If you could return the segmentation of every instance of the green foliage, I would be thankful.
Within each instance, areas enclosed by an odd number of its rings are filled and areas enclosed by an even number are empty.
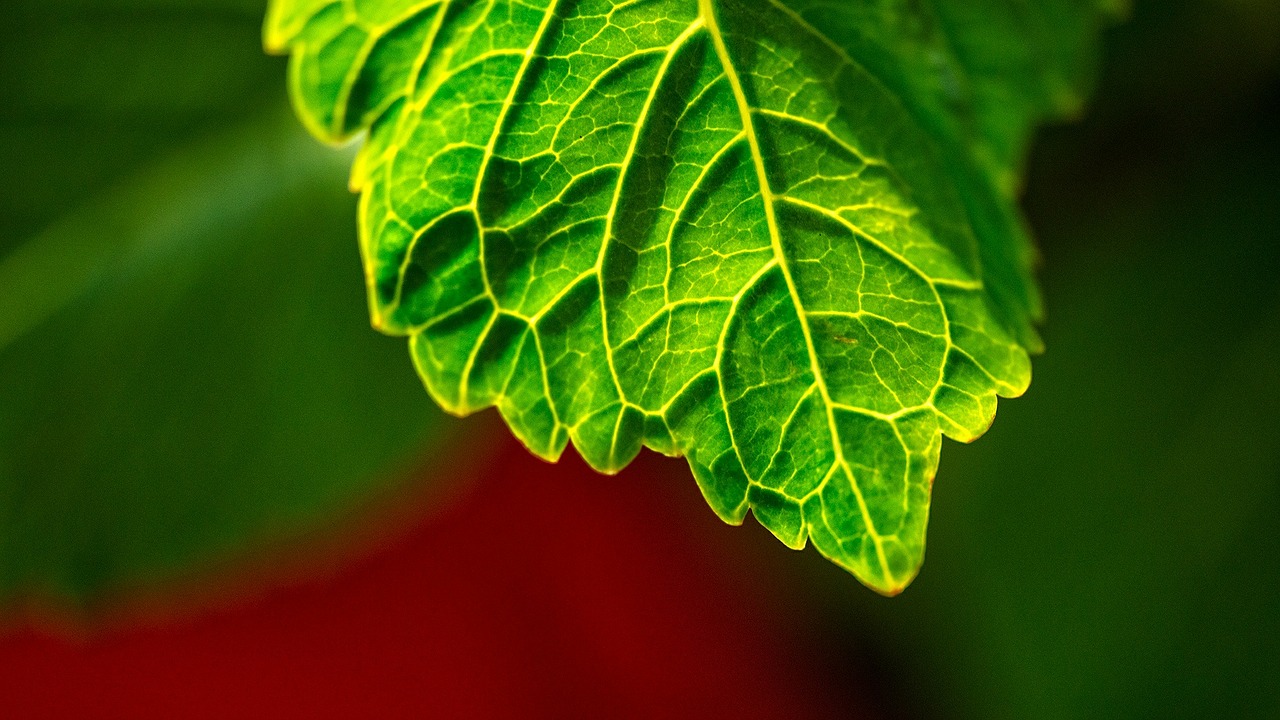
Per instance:
[[[1028,386],[1039,300],[1030,275],[1031,253],[1014,201],[1023,152],[1034,124],[1078,108],[1102,11],[1084,0],[1024,4],[998,1],[658,0],[644,1],[275,0],[264,32],[269,49],[290,52],[294,103],[311,132],[334,143],[367,130],[351,181],[360,192],[361,243],[374,325],[409,337],[413,358],[435,400],[455,414],[496,406],[517,436],[535,453],[554,460],[570,441],[596,469],[616,472],[645,447],[687,458],[710,506],[728,522],[739,523],[749,510],[785,544],[799,548],[809,542],[878,592],[896,593],[914,577],[923,559],[925,527],[942,434],[970,442],[993,421],[997,396],[1017,396]]]
[[[0,242],[0,616],[32,596],[91,607],[141,588],[153,589],[316,531],[402,485],[407,463],[441,440],[437,413],[412,400],[418,384],[411,371],[386,372],[397,345],[370,333],[360,304],[359,265],[348,220],[356,205],[343,186],[346,158],[315,147],[277,97],[282,63],[263,56],[257,42],[262,10],[249,2],[173,6],[141,0],[72,11],[74,2],[20,1],[0,38],[0,52],[13,61],[0,79],[6,101],[0,111],[0,140],[6,147]]]

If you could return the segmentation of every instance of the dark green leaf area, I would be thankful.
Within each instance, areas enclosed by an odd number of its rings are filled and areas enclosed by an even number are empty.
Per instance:
[[[570,441],[596,469],[616,472],[644,446],[688,458],[710,504],[731,523],[750,510],[785,543],[797,548],[809,541],[880,592],[900,590],[918,570],[941,432],[968,442],[990,426],[997,395],[1017,396],[1028,384],[1036,300],[1021,223],[990,152],[996,140],[964,124],[984,105],[967,89],[942,103],[933,81],[905,59],[893,78],[879,71],[886,57],[914,57],[918,47],[880,28],[858,42],[823,31],[900,20],[929,20],[951,34],[935,10],[888,2],[874,14],[833,4],[827,24],[812,2],[724,0],[477,2],[334,2],[282,0],[273,4],[265,35],[270,48],[291,50],[294,102],[310,129],[330,141],[368,130],[352,179],[361,193],[362,246],[375,325],[411,338],[414,359],[436,401],[459,415],[496,405],[520,440],[541,456],[555,459]],[[944,64],[968,88],[988,83],[964,54],[947,54]],[[1025,133],[1029,110],[1001,130],[1009,137]]]
[[[280,62],[262,56],[256,41],[263,6],[259,0],[5,0],[5,21],[0,26],[0,133],[0,153],[6,168],[0,179],[0,255],[10,252],[22,241],[124,177],[189,140],[194,134],[228,126],[278,103]]]
[[[309,139],[287,128],[292,121],[279,111],[237,130],[186,148],[35,237],[0,267],[9,281],[0,314],[0,607],[30,596],[91,606],[139,589],[154,590],[311,533],[401,485],[406,457],[424,450],[439,414],[412,400],[419,384],[410,372],[388,372],[399,345],[370,333],[360,302],[359,265],[348,220],[355,206],[342,186],[341,158],[315,147]],[[69,272],[92,258],[92,273]],[[108,234],[110,251],[97,247]]]

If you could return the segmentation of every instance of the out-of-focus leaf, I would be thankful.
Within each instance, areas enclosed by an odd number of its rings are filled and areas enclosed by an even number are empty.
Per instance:
[[[555,460],[570,441],[594,468],[614,473],[645,447],[687,458],[709,503],[725,521],[740,523],[748,510],[791,548],[809,542],[875,590],[896,594],[915,576],[923,559],[925,527],[942,434],[971,441],[991,425],[998,395],[1017,396],[1028,386],[1038,307],[1027,242],[1013,200],[1014,177],[1033,124],[1076,106],[1101,16],[1094,3],[1063,0],[1023,7],[1003,2],[828,2],[824,0],[712,0],[483,2],[278,0],[272,3],[264,35],[269,49],[292,52],[290,75],[298,114],[316,135],[333,142],[368,131],[352,177],[361,203],[362,243],[374,324],[411,339],[414,359],[436,401],[458,415],[493,406],[534,453]]]
[[[406,457],[420,450],[436,416],[412,400],[418,382],[389,360],[400,350],[370,331],[360,303],[359,264],[343,220],[354,210],[334,157],[291,128],[282,112],[177,155],[30,241],[0,267],[0,274],[29,283],[3,285],[0,319],[6,328],[26,328],[0,350],[0,599],[35,590],[73,599],[155,582],[314,528],[396,483]]]
[[[250,0],[6,0],[0,36],[0,150],[6,171],[0,176],[0,256],[100,190],[197,134],[233,124],[279,102],[278,64],[254,52],[263,3]]]
[[[321,529],[398,486],[409,463],[436,442],[436,413],[411,399],[421,384],[393,358],[401,350],[371,331],[361,308],[359,255],[352,248],[354,202],[343,188],[344,158],[314,147],[287,117],[280,61],[262,56],[258,42],[262,7],[257,1],[18,1],[7,6],[0,42],[1,145],[7,168],[0,182],[0,612],[22,595],[88,603],[185,576]]]

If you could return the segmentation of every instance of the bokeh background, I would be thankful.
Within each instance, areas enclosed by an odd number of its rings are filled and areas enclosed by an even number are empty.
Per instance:
[[[1109,31],[1096,95],[1080,121],[1043,131],[1029,164],[1024,207],[1042,248],[1048,343],[1027,397],[1002,403],[995,427],[974,446],[945,445],[923,574],[900,598],[880,599],[811,551],[789,552],[756,525],[724,527],[704,505],[683,463],[647,455],[617,478],[596,477],[575,457],[551,467],[527,456],[493,417],[446,419],[429,404],[400,343],[369,330],[345,176],[351,151],[323,148],[302,134],[285,101],[283,61],[260,52],[261,0],[5,0],[0,36],[0,716],[18,718],[551,716],[978,718],[1280,717],[1280,114],[1280,4],[1270,0],[1137,0],[1128,21]]]

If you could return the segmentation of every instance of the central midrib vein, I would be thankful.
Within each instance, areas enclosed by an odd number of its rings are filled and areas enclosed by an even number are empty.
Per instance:
[[[750,149],[758,180],[772,248],[792,299],[805,341],[815,382],[823,398],[836,459],[848,474],[867,532],[874,542],[878,559],[886,580],[892,582],[896,581],[889,569],[881,538],[876,531],[863,495],[845,459],[835,420],[832,401],[821,369],[812,335],[795,282],[785,257],[775,210],[776,197],[771,188],[752,114],[741,80],[732,61],[719,26],[712,0],[698,0],[700,15],[712,39],[717,55],[732,89]]]

